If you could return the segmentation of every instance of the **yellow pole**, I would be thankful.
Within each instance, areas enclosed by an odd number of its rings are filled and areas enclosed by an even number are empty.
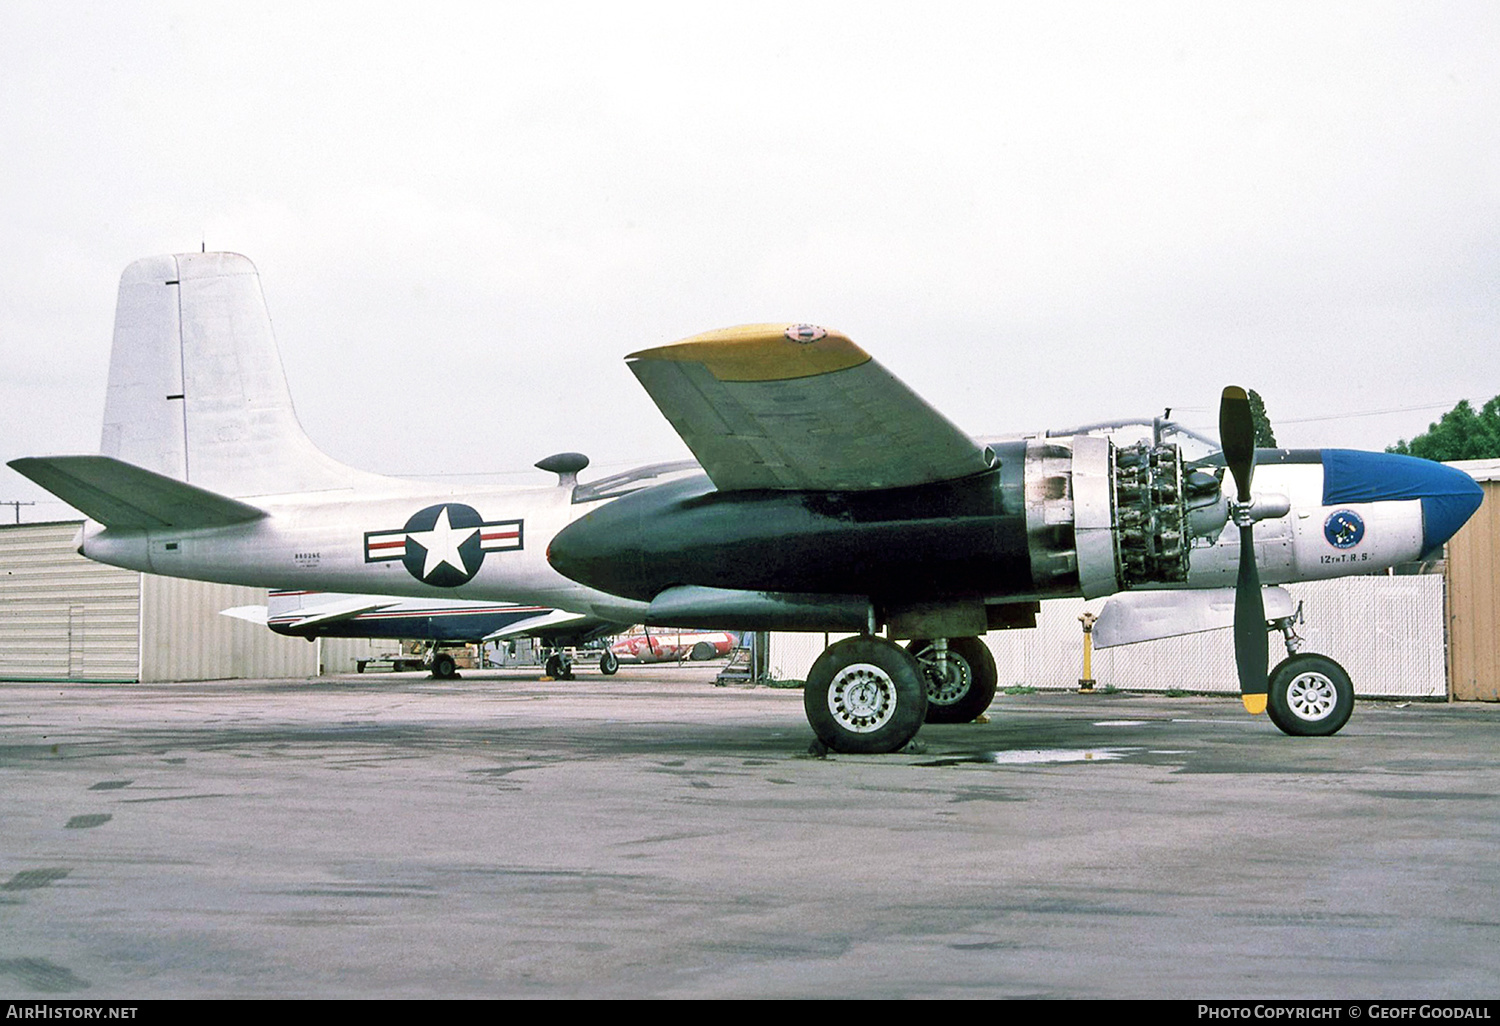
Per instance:
[[[1083,665],[1082,676],[1078,682],[1079,686],[1078,690],[1082,693],[1093,692],[1096,682],[1092,676],[1091,662],[1092,648],[1092,628],[1098,618],[1096,614],[1086,610],[1079,618],[1082,625],[1083,635]]]

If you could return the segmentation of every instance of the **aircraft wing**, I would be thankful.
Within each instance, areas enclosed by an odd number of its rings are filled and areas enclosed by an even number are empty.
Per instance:
[[[366,613],[398,605],[399,600],[370,601],[366,596],[326,606],[306,608],[305,613],[286,625],[295,630],[301,630],[315,627],[319,625],[351,619]]]
[[[362,614],[398,605],[403,600],[368,596],[330,596],[327,600],[298,607],[289,614],[281,612],[272,613],[268,605],[239,606],[220,610],[220,614],[267,626],[274,615],[278,627],[295,631],[319,625],[353,618]]]
[[[1234,620],[1235,588],[1120,592],[1108,598],[1093,628],[1093,646],[1099,649],[1232,627]],[[1295,604],[1291,594],[1281,587],[1267,587],[1262,591],[1266,620],[1275,620],[1294,615]]]
[[[629,355],[629,367],[697,458],[718,490],[870,490],[911,486],[973,475],[993,466],[993,455],[934,409],[844,335],[813,326],[773,324],[724,329]]]
[[[220,610],[220,614],[247,621],[263,627],[267,625],[268,609],[266,605],[247,605]]]
[[[611,628],[624,629],[627,625],[606,621],[594,616],[572,613],[561,610],[552,611],[512,623],[487,635],[485,641],[500,641],[523,637],[536,637],[544,639],[556,637],[583,636],[608,633]]]
[[[111,457],[91,455],[30,457],[10,461],[8,465],[106,527],[139,529],[219,527],[248,522],[267,516],[263,510],[242,502]]]

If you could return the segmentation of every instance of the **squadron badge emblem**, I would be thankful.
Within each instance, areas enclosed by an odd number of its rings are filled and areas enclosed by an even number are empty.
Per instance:
[[[1324,531],[1325,537],[1330,545],[1337,549],[1346,550],[1357,546],[1365,534],[1365,525],[1361,517],[1354,511],[1345,509],[1334,512],[1325,520]]]

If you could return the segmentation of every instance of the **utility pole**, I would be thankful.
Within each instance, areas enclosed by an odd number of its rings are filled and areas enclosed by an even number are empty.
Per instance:
[[[20,523],[19,516],[19,510],[20,506],[24,505],[28,506],[35,505],[35,501],[0,500],[0,505],[11,505],[14,509],[16,525]]]

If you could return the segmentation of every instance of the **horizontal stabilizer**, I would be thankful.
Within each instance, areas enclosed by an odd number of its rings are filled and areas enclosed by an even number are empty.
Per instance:
[[[80,455],[52,457],[28,457],[9,461],[9,466],[106,527],[128,529],[191,528],[218,527],[249,522],[268,515],[262,509],[107,456]]]
[[[1093,628],[1093,644],[1095,648],[1104,648],[1231,627],[1234,621],[1235,588],[1197,590],[1132,591],[1116,594],[1107,601]],[[1263,590],[1265,617],[1268,621],[1291,617],[1295,607],[1291,594],[1281,587],[1270,587]]]

